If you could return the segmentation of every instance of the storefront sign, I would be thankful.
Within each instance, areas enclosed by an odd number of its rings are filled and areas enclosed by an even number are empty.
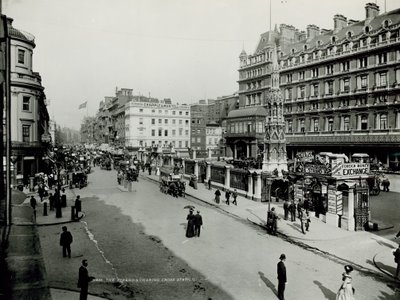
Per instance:
[[[297,153],[296,157],[301,161],[305,162],[309,162],[313,161],[314,157],[314,155],[312,151],[303,151],[305,152],[301,152]]]
[[[369,174],[370,168],[370,164],[368,163],[341,163],[343,164],[338,164],[333,167],[332,176],[337,177],[343,177],[347,178],[356,177]]]
[[[336,195],[336,213],[339,215],[343,215],[343,197],[342,192],[337,192]]]
[[[295,184],[294,187],[294,200],[298,201],[299,199],[303,200],[303,189],[302,185]]]
[[[308,174],[312,174],[327,175],[329,172],[329,167],[328,169],[326,165],[318,165],[312,164],[308,164],[304,166],[304,173]]]

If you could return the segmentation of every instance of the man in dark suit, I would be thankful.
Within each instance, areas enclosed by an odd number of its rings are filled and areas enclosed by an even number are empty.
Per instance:
[[[73,241],[73,239],[72,234],[68,231],[66,226],[63,226],[62,229],[63,231],[60,236],[60,246],[62,246],[63,252],[63,257],[66,257],[68,252],[68,257],[71,258],[71,248],[70,246]]]
[[[194,230],[195,236],[200,237],[200,231],[203,224],[202,217],[200,214],[200,211],[197,211],[197,213],[194,217]]]
[[[286,259],[286,258],[285,254],[281,254],[280,258],[280,262],[277,264],[278,284],[278,299],[280,300],[284,300],[284,296],[285,286],[287,282],[286,272],[286,268],[284,262]]]
[[[89,276],[87,268],[88,264],[87,260],[85,258],[83,261],[82,259],[82,264],[79,270],[78,288],[80,288],[81,289],[80,294],[80,300],[87,300],[88,292],[88,286],[89,282],[96,278],[94,277]]]

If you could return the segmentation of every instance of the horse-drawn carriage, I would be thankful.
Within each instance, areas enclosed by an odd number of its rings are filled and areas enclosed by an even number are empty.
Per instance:
[[[185,184],[181,179],[181,175],[174,175],[172,171],[173,170],[161,168],[160,171],[160,191],[166,194],[170,194],[174,197],[179,197],[177,196],[185,197],[185,188],[186,190]]]
[[[87,177],[88,177],[86,173],[82,171],[76,171],[78,172],[74,172],[71,174],[70,187],[71,189],[74,185],[74,187],[78,187],[81,188],[87,186]]]

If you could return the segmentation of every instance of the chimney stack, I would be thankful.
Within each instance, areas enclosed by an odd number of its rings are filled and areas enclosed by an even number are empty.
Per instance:
[[[338,14],[337,13],[334,17],[334,31],[335,33],[339,31],[343,28],[347,26],[347,18],[342,15]]]
[[[366,20],[370,21],[371,20],[374,18],[379,15],[379,6],[377,4],[373,3],[367,3],[365,7],[366,13]]]
[[[308,25],[307,28],[307,40],[309,41],[313,39],[320,34],[320,28],[318,26],[314,25]]]

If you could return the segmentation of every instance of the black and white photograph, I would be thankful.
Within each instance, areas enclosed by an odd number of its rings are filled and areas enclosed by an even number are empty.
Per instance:
[[[400,300],[400,1],[393,0],[0,0],[0,154],[0,299],[13,300],[120,300],[125,299],[148,300]]]

